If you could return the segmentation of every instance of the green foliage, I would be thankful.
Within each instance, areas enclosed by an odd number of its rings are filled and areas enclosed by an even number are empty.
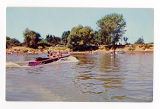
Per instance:
[[[95,31],[94,34],[93,39],[92,37],[91,41],[92,44],[96,43],[100,44],[101,42],[101,41],[98,31]]]
[[[124,20],[122,15],[118,14],[110,14],[103,17],[103,18],[97,21],[97,24],[100,28],[99,32],[100,31],[101,38],[103,35],[104,40],[107,45],[112,44],[113,48],[115,48],[115,46],[119,41],[122,37],[122,35],[125,33],[126,29],[125,31],[126,24],[125,20]]]
[[[38,46],[38,42],[41,41],[41,37],[40,34],[34,31],[28,29],[27,28],[23,34],[24,36],[24,42],[27,46],[28,47],[33,48],[37,48]]]
[[[91,42],[92,37],[93,39],[94,34],[93,30],[89,27],[84,27],[80,25],[80,26],[73,27],[67,39],[68,40],[67,47],[68,47],[74,50],[84,50]]]
[[[144,39],[143,38],[139,38],[135,43],[136,44],[144,44]]]
[[[43,48],[51,46],[46,40],[47,39],[42,39],[42,40],[38,42],[38,46],[42,46]]]
[[[53,46],[58,45],[56,44],[60,44],[61,38],[57,37],[53,35],[47,35],[46,37],[46,41],[49,42],[47,43]]]
[[[9,48],[13,46],[21,46],[22,45],[17,39],[13,38],[11,38],[7,36],[6,39],[6,48]]]
[[[28,49],[23,49],[23,53],[27,53],[28,51]]]
[[[67,43],[67,39],[70,33],[70,31],[64,31],[62,35],[62,39],[61,40],[62,44],[66,45]]]
[[[94,34],[93,38],[91,40],[91,44],[95,44],[104,45],[106,44],[106,40],[105,42],[106,38],[104,36],[104,34],[103,36],[101,31],[95,31]]]
[[[134,51],[135,50],[135,46],[133,45],[129,46],[129,50],[128,48],[129,51]]]
[[[45,45],[44,50],[49,50],[49,48],[50,47],[46,46]]]

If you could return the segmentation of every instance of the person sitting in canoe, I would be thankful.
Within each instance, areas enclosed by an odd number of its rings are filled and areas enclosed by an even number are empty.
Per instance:
[[[62,53],[59,49],[58,51],[58,55],[57,53],[58,58],[61,58],[62,57]]]
[[[48,49],[48,56],[47,54],[48,58],[51,58],[55,57],[54,52],[53,53],[50,49],[50,52]]]
[[[53,56],[53,52],[50,53],[50,58],[54,57]]]
[[[53,58],[56,57],[56,51],[53,50],[53,55],[52,56]]]

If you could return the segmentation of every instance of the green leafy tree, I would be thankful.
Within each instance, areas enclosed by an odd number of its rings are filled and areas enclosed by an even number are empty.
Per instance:
[[[47,44],[54,45],[56,41],[55,41],[54,37],[56,36],[52,35],[48,35],[50,34],[46,35],[46,41],[49,43]]]
[[[67,43],[67,39],[70,33],[70,31],[64,31],[62,35],[62,40],[61,38],[62,44],[66,45]]]
[[[90,46],[90,42],[93,37],[94,33],[92,29],[89,27],[84,27],[80,25],[79,26],[73,27],[67,39],[68,43],[67,41],[67,46],[72,49],[75,50],[85,50],[85,49],[89,44]]]
[[[38,48],[38,42],[42,41],[41,40],[41,38],[40,34],[34,31],[28,29],[27,28],[23,34],[24,36],[24,43],[28,46],[26,47],[34,48]]]
[[[144,44],[144,39],[142,38],[144,37],[140,38],[134,43],[137,44]]]
[[[50,45],[54,46],[58,44],[60,44],[61,38],[57,37],[53,35],[48,35],[46,36],[46,40]]]
[[[43,47],[43,48],[51,46],[50,44],[47,43],[49,42],[45,41],[47,40],[42,38],[42,40],[38,42],[38,45]]]
[[[102,35],[101,34],[99,31],[95,31],[94,34],[93,38],[91,40],[91,44],[97,44],[101,45],[104,44],[104,40],[105,40],[104,36]]]
[[[56,43],[57,44],[55,45],[60,44],[61,38],[59,37],[55,37]]]
[[[11,38],[7,36],[6,39],[6,48],[8,48],[14,46],[21,46],[23,44],[19,43],[21,42],[14,38]]]
[[[125,31],[126,23],[124,19],[123,20],[123,15],[117,14],[110,14],[103,17],[103,18],[97,21],[97,25],[100,27],[100,31],[99,29],[101,36],[105,37],[104,38],[104,40],[107,45],[110,44],[111,44],[115,52],[116,46],[117,44],[122,37],[122,35],[125,33],[126,29]]]

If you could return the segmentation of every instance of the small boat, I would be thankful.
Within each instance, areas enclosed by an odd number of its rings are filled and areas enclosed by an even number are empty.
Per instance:
[[[58,60],[62,58],[69,57],[71,55],[69,54],[63,54],[62,57],[57,57],[49,58],[45,58],[39,57],[35,59],[37,60],[33,62],[29,62],[29,64],[27,65],[31,66],[35,66],[43,64],[47,64]]]

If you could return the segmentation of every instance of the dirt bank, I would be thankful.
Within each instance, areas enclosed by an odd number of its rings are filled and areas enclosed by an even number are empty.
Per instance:
[[[83,54],[90,53],[103,52],[108,53],[113,52],[113,49],[106,49],[105,47],[101,47],[97,50],[91,51],[74,51],[74,52],[69,49],[65,47],[61,48],[54,47],[50,47],[46,49],[35,49],[26,47],[18,46],[17,47],[7,48],[6,51],[7,54],[14,54],[12,53],[21,54],[36,54],[47,53],[48,50],[60,50],[62,52],[70,52],[72,54]],[[137,44],[135,45],[129,45],[118,47],[117,46],[116,52],[120,51],[124,51],[130,53],[146,52],[153,52],[153,44],[143,45],[145,44]]]

